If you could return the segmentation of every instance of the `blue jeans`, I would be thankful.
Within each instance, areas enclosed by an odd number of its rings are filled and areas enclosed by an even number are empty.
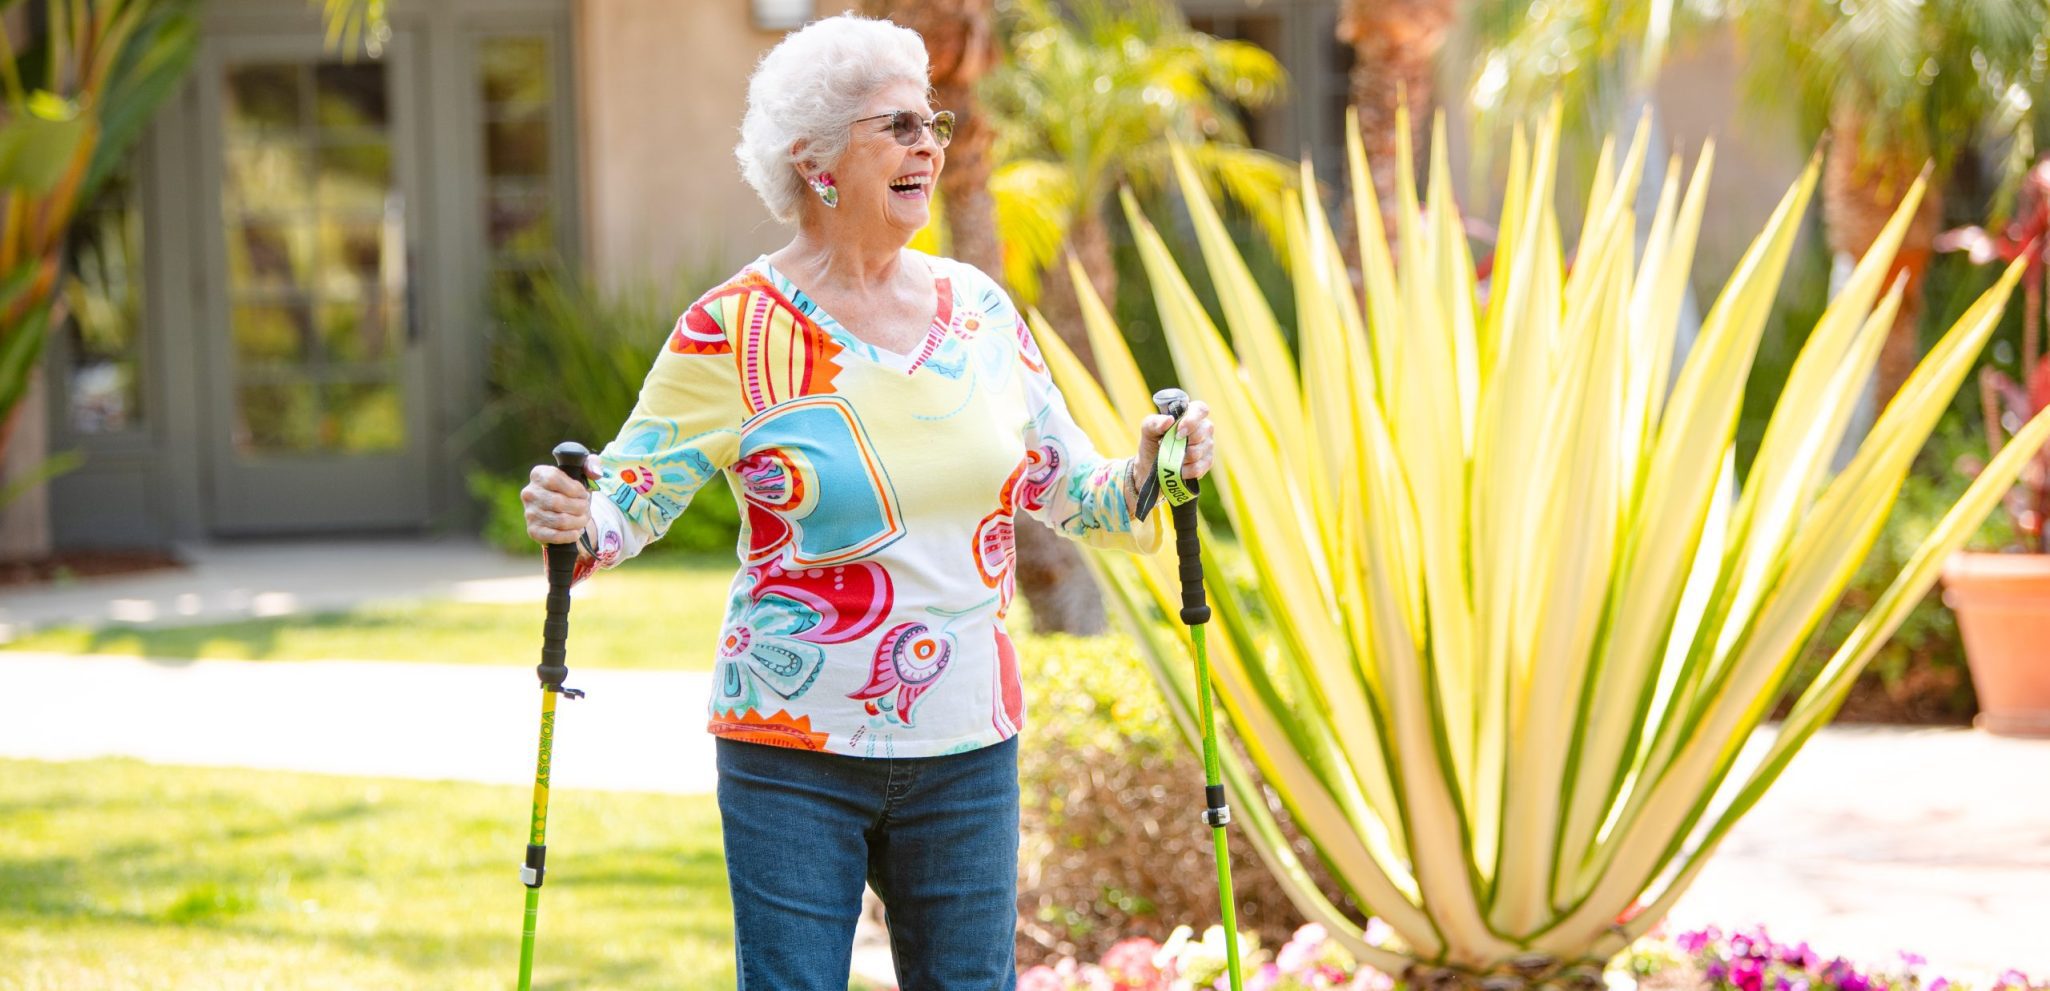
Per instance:
[[[1011,991],[1015,986],[1014,942],[1019,811],[1016,738],[962,754],[923,758],[861,758],[717,739],[718,795],[734,914],[739,991],[845,991],[853,941],[865,880],[884,902],[901,991]]]

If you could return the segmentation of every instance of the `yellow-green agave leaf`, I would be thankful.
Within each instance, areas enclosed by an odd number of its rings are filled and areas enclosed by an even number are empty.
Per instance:
[[[1377,200],[1355,120],[1347,122],[1355,250],[1340,246],[1304,162],[1301,187],[1278,200],[1294,328],[1281,325],[1183,149],[1171,156],[1218,313],[1206,309],[1165,241],[1129,195],[1123,202],[1180,386],[1209,403],[1218,426],[1216,467],[1204,496],[1219,501],[1231,525],[1204,543],[1212,604],[1212,681],[1236,743],[1221,755],[1238,825],[1307,919],[1321,923],[1367,964],[1412,977],[1511,975],[1523,981],[1581,978],[1661,918],[1725,836],[1841,702],[1849,685],[2050,435],[2050,416],[2031,422],[1975,482],[1798,702],[1763,754],[1743,750],[1787,688],[1794,664],[1869,552],[1919,451],[1990,336],[2022,269],[2013,267],[1948,329],[1839,472],[1831,467],[1905,290],[1889,273],[1924,190],[1919,182],[1807,337],[1742,490],[1733,501],[1733,439],[1747,380],[1820,168],[1811,160],[1747,250],[1681,354],[1679,324],[1707,199],[1710,148],[1686,175],[1677,156],[1665,168],[1650,217],[1637,216],[1638,185],[1655,150],[1642,126],[1621,152],[1611,143],[1585,185],[1587,212],[1568,224],[1556,212],[1559,114],[1512,136],[1499,239],[1486,280],[1478,277],[1439,139],[1422,190],[1402,140],[1394,199]],[[1172,558],[1091,557],[1183,733],[1196,742],[1198,703]],[[1032,315],[1039,342],[1079,424],[1107,448],[1150,410],[1149,390],[1109,311],[1079,271],[1072,271],[1100,382]],[[1268,799],[1276,799],[1356,904],[1392,927],[1394,940],[1370,945],[1362,920],[1327,901],[1290,845]]]

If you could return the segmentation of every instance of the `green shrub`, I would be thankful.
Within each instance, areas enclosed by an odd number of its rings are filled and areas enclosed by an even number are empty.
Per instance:
[[[1120,938],[1142,935],[1163,940],[1176,925],[1189,924],[1200,930],[1220,919],[1210,831],[1202,822],[1204,771],[1200,760],[1182,741],[1158,692],[1126,638],[1041,635],[1019,640],[1020,664],[1029,706],[1021,753],[1022,827],[1018,947],[1020,968],[1066,956],[1094,959]],[[1232,864],[1240,929],[1259,933],[1263,945],[1282,946],[1303,921],[1242,835],[1232,836]],[[1308,845],[1294,844],[1313,870],[1319,866]],[[1320,886],[1342,906],[1336,888],[1325,878]]]
[[[652,362],[683,310],[724,275],[704,271],[684,272],[673,278],[607,293],[574,273],[551,269],[526,284],[503,287],[493,298],[494,325],[488,368],[489,405],[476,426],[476,464],[467,474],[469,491],[484,506],[483,535],[490,543],[516,551],[529,548],[517,495],[532,465],[545,461],[554,445],[563,439],[577,439],[596,449],[609,440],[631,411]],[[739,516],[728,487],[710,484],[656,547],[697,552],[730,551],[737,539]]]
[[[1900,498],[1866,561],[1844,594],[1842,605],[1828,620],[1790,685],[1793,694],[1805,687],[1873,603],[1970,482],[1969,470],[1987,457],[1982,433],[1965,411],[1954,409],[1933,435],[1904,484]],[[1962,644],[1954,615],[1942,604],[1940,586],[1920,603],[1862,674],[1839,719],[1854,721],[1966,723],[1977,710],[1964,659]],[[1971,545],[1973,549],[1996,550],[2013,542],[2011,523],[2004,514],[1994,513]]]
[[[1968,487],[1971,467],[1988,459],[1977,387],[1962,388],[1904,484],[1899,501],[1867,559],[1796,672],[1782,709],[1803,689],[1899,571],[1942,514]],[[1955,618],[1942,602],[1940,587],[1919,604],[1862,674],[1838,719],[1859,722],[1967,723],[1977,710]],[[1790,272],[1748,385],[1737,438],[1739,473],[1746,473],[1793,361],[1828,299],[1828,249],[1817,240]],[[1947,254],[1932,263],[1924,287],[1921,345],[1924,351],[1992,281],[1998,267],[1976,267]],[[2011,307],[1981,360],[2014,374],[2019,372],[2019,307]],[[1974,550],[2002,550],[2018,543],[2007,514],[1995,512],[1971,545]]]

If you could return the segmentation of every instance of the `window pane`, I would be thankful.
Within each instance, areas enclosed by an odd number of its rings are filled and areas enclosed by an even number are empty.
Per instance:
[[[290,291],[309,289],[312,266],[313,224],[302,218],[250,218],[230,227],[227,233],[229,271],[231,292],[246,290]]]
[[[233,144],[225,150],[226,174],[225,200],[228,210],[267,213],[296,212],[307,208],[311,179],[311,164],[309,149],[296,138],[263,137],[256,143]]]
[[[358,220],[332,220],[321,223],[318,234],[318,250],[322,263],[321,290],[324,297],[352,297],[380,292],[383,288],[387,230],[382,222]],[[389,233],[395,242],[399,232],[394,228]]]
[[[485,40],[482,44],[481,61],[482,89],[487,115],[496,118],[525,117],[544,114],[548,108],[550,88],[547,40],[536,37],[498,37]]]
[[[317,153],[317,194],[322,210],[380,214],[385,208],[387,197],[393,188],[391,176],[392,156],[389,141],[378,141],[324,146]]]
[[[142,220],[127,170],[111,176],[95,201],[75,217],[67,242],[66,265],[70,277],[62,285],[67,318],[58,332],[66,340],[70,364],[67,394],[70,427],[77,433],[93,435],[141,427],[140,352],[142,345]]]
[[[544,118],[524,121],[486,123],[486,175],[493,177],[543,176],[547,174],[549,165],[548,124]]]
[[[375,59],[349,62],[322,62],[315,68],[316,90],[315,120],[323,129],[382,129],[388,121],[385,68]]]
[[[388,105],[388,67],[380,61],[320,61],[291,66],[240,66],[230,78],[251,80],[246,88],[263,99],[257,119],[292,125],[230,133],[226,141],[229,334],[233,342],[236,383],[233,443],[242,455],[386,451],[405,447],[399,377],[403,326],[398,322],[405,228],[398,191]],[[301,109],[287,115],[280,79],[294,81]]]
[[[391,355],[393,331],[390,309],[381,298],[367,297],[359,300],[322,303],[319,308],[319,331],[325,356],[330,364],[356,364],[381,362]]]
[[[394,382],[363,382],[335,383],[324,386],[326,414],[323,426],[323,441],[326,446],[350,453],[367,453],[402,449],[404,445],[403,402]]]
[[[238,451],[245,454],[306,452],[318,449],[321,416],[315,387],[307,383],[243,385],[238,391],[238,423],[234,438]]]
[[[310,325],[305,304],[240,305],[233,308],[231,327],[239,367],[292,364],[305,361],[309,355]]]
[[[479,40],[479,87],[485,106],[482,132],[484,173],[481,177],[484,251],[489,259],[489,286],[494,294],[529,294],[536,274],[557,261],[560,250],[552,139],[554,124],[553,41],[545,35],[487,37]]]
[[[490,247],[494,256],[503,259],[548,257],[554,250],[555,238],[549,202],[545,196],[500,194],[489,197],[487,203]]]
[[[251,64],[234,65],[228,69],[227,127],[231,132],[261,130],[292,130],[302,123],[303,77],[300,66],[293,64]]]

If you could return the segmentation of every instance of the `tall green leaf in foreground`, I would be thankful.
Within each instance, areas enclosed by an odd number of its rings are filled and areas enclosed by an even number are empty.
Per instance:
[[[1209,542],[1215,683],[1244,755],[1228,754],[1227,773],[1248,836],[1308,918],[1324,925],[1365,962],[1423,985],[1600,987],[1600,965],[1661,919],[1730,829],[1841,703],[1854,678],[2050,434],[2050,418],[2037,417],[1976,481],[1775,730],[1757,734],[1798,657],[1875,541],[1913,459],[1985,343],[2021,270],[2014,266],[1936,344],[1841,473],[1831,463],[1902,295],[1885,277],[1923,191],[1918,184],[1807,340],[1736,504],[1719,504],[1744,385],[1818,169],[1811,163],[1739,262],[1674,377],[1676,319],[1703,214],[1713,149],[1705,150],[1684,187],[1675,161],[1641,247],[1631,206],[1646,151],[1643,132],[1620,157],[1605,151],[1576,233],[1555,214],[1557,122],[1514,138],[1492,280],[1481,293],[1438,140],[1422,205],[1404,148],[1390,246],[1356,132],[1349,135],[1364,297],[1357,296],[1323,210],[1295,200],[1287,219],[1297,324],[1294,354],[1186,158],[1176,165],[1226,324],[1215,326],[1149,222],[1126,200],[1182,386],[1210,403],[1220,426],[1213,494],[1228,512],[1236,540]],[[1194,697],[1171,557],[1093,559],[1191,741]],[[1079,421],[1105,446],[1150,409],[1146,387],[1108,314],[1075,272],[1102,381],[1090,378],[1050,331],[1036,334]],[[1314,888],[1254,782],[1270,787],[1352,897],[1397,934],[1376,943]]]

